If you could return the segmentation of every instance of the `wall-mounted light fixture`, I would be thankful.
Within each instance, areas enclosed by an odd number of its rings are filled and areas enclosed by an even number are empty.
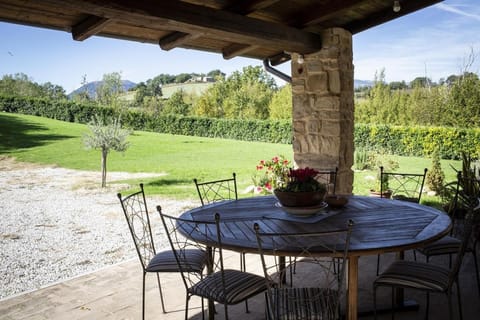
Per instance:
[[[396,0],[393,3],[393,11],[397,13],[401,10],[401,8],[400,1]]]
[[[304,63],[304,59],[303,55],[299,54],[297,58],[297,62],[298,64],[302,64]]]

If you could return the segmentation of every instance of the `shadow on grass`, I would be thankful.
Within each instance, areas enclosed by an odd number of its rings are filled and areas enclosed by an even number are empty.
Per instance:
[[[41,131],[47,131],[50,129],[45,126],[36,124],[17,117],[8,116],[4,114],[0,113],[0,153],[8,153],[15,150],[35,147],[47,144],[49,142],[63,139],[72,138],[73,136],[49,134],[50,133],[38,133]]]
[[[160,178],[162,179],[158,179],[150,181],[144,183],[146,187],[147,186],[158,187],[173,185],[180,185],[193,184],[193,180],[189,179],[168,179]]]

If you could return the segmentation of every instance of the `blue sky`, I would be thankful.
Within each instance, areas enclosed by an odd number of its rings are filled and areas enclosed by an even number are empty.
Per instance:
[[[262,65],[261,61],[244,58],[223,59],[221,55],[192,50],[176,49],[169,51],[163,51],[156,45],[97,37],[93,37],[81,42],[74,41],[69,33],[0,22],[0,77],[7,74],[25,73],[34,81],[40,83],[50,82],[62,86],[68,93],[80,86],[84,74],[88,82],[102,79],[103,75],[112,72],[121,72],[122,78],[137,82],[145,81],[162,73],[173,74],[196,72],[205,73],[218,68],[228,75],[248,65]],[[444,2],[354,35],[353,40],[355,79],[373,80],[375,72],[384,68],[387,81],[410,81],[417,77],[425,75],[435,81],[453,74],[458,74],[464,69],[466,60],[471,52],[477,55],[475,62],[468,70],[479,74],[480,66],[480,0],[446,0]],[[289,62],[279,68],[285,73],[289,73]]]

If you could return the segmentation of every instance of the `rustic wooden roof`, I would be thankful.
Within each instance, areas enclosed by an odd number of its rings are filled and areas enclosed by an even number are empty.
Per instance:
[[[104,0],[0,0],[0,21],[60,30],[71,33],[74,40],[83,41],[93,36],[100,36],[156,44],[166,51],[177,47],[222,53],[225,59],[241,56],[264,59],[284,53],[294,52],[304,54],[318,51],[321,47],[321,33],[325,28],[338,27],[344,28],[354,34],[442,1],[443,0],[400,0],[401,9],[398,13],[393,10],[393,0],[181,0]]]

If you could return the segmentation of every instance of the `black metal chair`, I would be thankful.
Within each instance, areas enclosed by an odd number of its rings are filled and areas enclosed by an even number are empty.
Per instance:
[[[464,255],[471,237],[474,215],[473,207],[470,207],[467,215],[464,221],[464,232],[462,241],[457,253],[456,259],[453,268],[449,269],[437,265],[415,261],[398,260],[394,262],[374,281],[373,288],[375,315],[376,320],[376,302],[377,288],[383,286],[392,287],[392,312],[394,312],[393,303],[394,299],[393,288],[402,288],[422,290],[426,292],[426,313],[425,318],[428,319],[430,293],[445,293],[448,299],[449,313],[449,319],[454,320],[451,297],[455,283],[456,287],[460,320],[464,319],[463,318],[460,289],[458,281],[458,275]]]
[[[334,167],[336,168],[332,170],[318,170],[318,174],[317,174],[316,178],[319,182],[323,183],[327,186],[327,190],[329,194],[335,194],[336,192],[336,186],[338,170],[338,167]]]
[[[388,188],[391,192],[391,197],[396,200],[408,201],[418,203],[420,203],[421,198],[426,175],[428,170],[429,169],[425,168],[423,174],[408,173],[386,172],[384,170],[383,165],[380,169],[380,177],[381,181],[388,180]],[[383,189],[385,184],[381,183],[381,195],[383,196],[385,191],[388,191]]]
[[[318,172],[315,178],[316,179],[327,186],[327,193],[330,194],[335,194],[336,192],[336,186],[338,170],[338,167],[334,167],[336,168],[332,170],[317,170]],[[293,258],[289,257],[289,264],[294,267],[290,269],[290,278],[293,279],[293,274],[297,273],[296,272],[296,264],[295,266],[296,259],[291,259]]]
[[[141,263],[143,271],[142,298],[142,319],[145,319],[145,279],[147,273],[156,273],[163,313],[167,312],[165,307],[159,273],[163,273],[180,272],[174,253],[170,250],[166,250],[158,253],[155,248],[150,220],[145,197],[143,184],[140,184],[140,191],[134,193],[124,197],[119,192],[117,195],[119,199],[133,239],[137,253]],[[186,251],[185,266],[191,271],[201,276],[204,268],[206,265],[208,256],[205,250],[199,249]]]
[[[195,177],[194,182],[197,190],[202,206],[219,201],[226,200],[237,200],[238,196],[236,178],[236,174],[232,173],[232,178],[203,182],[199,182]]]
[[[195,177],[194,181],[202,206],[210,204],[218,201],[229,200],[238,200],[238,195],[236,179],[236,173],[232,173],[232,178],[229,178],[204,182],[200,182]],[[240,253],[240,271],[246,271],[245,253]],[[244,301],[247,314],[249,312],[248,305],[248,301]]]
[[[345,229],[325,231],[312,233],[271,233],[261,230],[258,224],[254,225],[265,278],[265,283],[268,289],[266,293],[266,307],[267,319],[273,320],[280,319],[338,319],[340,303],[345,289],[344,283],[345,279],[346,261],[350,242],[350,238],[353,222],[349,221]],[[299,270],[314,276],[302,277],[295,281],[295,286],[286,284],[286,267],[280,256],[290,255],[295,252],[301,258],[296,261]],[[335,272],[336,264],[338,264],[339,271]]]
[[[468,202],[470,198],[474,199],[478,199],[480,195],[480,181],[476,178],[463,178],[460,171],[457,176],[457,181],[455,189],[455,195],[453,201],[453,205],[449,208],[448,213],[452,219],[453,225],[451,234],[423,247],[415,250],[414,253],[417,252],[423,255],[428,263],[431,257],[449,255],[449,267],[451,267],[452,261],[452,255],[456,254],[462,242],[463,230],[463,223],[465,208],[465,202]],[[476,224],[470,240],[464,252],[472,254],[476,273],[477,289],[480,296],[480,276],[478,262],[477,251],[478,241],[480,237],[480,225]],[[466,189],[462,186],[467,185],[471,186]],[[479,209],[475,208],[475,212]],[[416,253],[415,258],[416,261]]]
[[[266,290],[265,279],[260,276],[242,271],[231,269],[225,269],[224,265],[223,256],[220,216],[217,212],[211,221],[195,221],[183,219],[163,214],[160,206],[156,206],[160,215],[168,236],[172,249],[175,253],[178,264],[187,293],[185,319],[188,319],[188,304],[191,297],[196,296],[215,301],[224,305],[225,319],[228,319],[228,305],[234,305],[244,301]],[[211,272],[202,278],[197,274],[192,272],[184,267],[187,263],[187,257],[183,254],[190,248],[205,248],[204,243],[215,245],[218,249],[214,255],[210,249],[208,268]],[[202,316],[204,316],[203,311],[202,307]]]
[[[391,197],[395,200],[407,201],[409,202],[420,203],[421,198],[426,175],[428,168],[425,168],[422,174],[389,172],[385,172],[383,165],[380,168],[380,181],[388,181],[388,190],[382,189],[385,187],[385,183],[380,183],[380,193],[381,197],[384,197],[386,191],[391,191]],[[377,260],[376,275],[379,276],[380,262],[380,255],[378,255]]]

